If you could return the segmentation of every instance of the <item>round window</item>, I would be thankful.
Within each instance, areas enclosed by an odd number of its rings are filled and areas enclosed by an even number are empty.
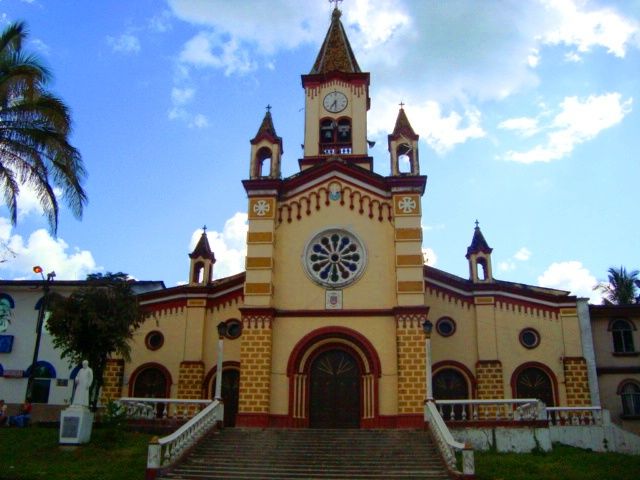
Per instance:
[[[303,263],[306,271],[313,281],[323,286],[334,288],[342,287],[350,284],[357,280],[362,273],[366,263],[366,254],[363,246],[359,239],[349,232],[337,229],[331,229],[323,232],[315,236],[307,245],[304,252]]]
[[[520,332],[519,339],[521,344],[526,348],[532,349],[538,346],[540,342],[540,336],[537,331],[531,328],[525,328]]]
[[[436,323],[436,330],[441,336],[446,337],[450,336],[454,334],[456,329],[456,325],[452,318],[446,317],[441,317]]]
[[[227,323],[226,337],[230,339],[235,339],[241,336],[242,330],[242,324],[239,320],[234,319],[226,321],[226,325]]]
[[[158,350],[163,346],[164,342],[164,336],[161,332],[157,331],[151,331],[146,335],[145,340],[145,344],[148,349],[153,350]]]

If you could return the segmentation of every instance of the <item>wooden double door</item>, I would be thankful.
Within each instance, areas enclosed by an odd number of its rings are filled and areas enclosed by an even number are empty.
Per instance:
[[[343,350],[335,349],[321,353],[311,364],[310,375],[309,426],[313,428],[359,428],[360,424],[361,392],[361,372],[358,364],[351,354]]]

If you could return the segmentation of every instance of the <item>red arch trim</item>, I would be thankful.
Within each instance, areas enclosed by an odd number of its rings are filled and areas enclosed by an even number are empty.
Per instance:
[[[165,394],[165,398],[170,398],[170,390],[173,383],[171,375],[168,369],[162,365],[158,363],[154,362],[150,362],[141,365],[134,370],[130,376],[128,394],[131,397],[133,393],[134,386],[138,375],[142,372],[147,369],[154,368],[160,370],[163,374],[165,378],[166,382]]]
[[[527,362],[517,367],[512,374],[510,382],[512,393],[512,398],[516,398],[516,385],[518,377],[522,371],[528,368],[537,368],[541,370],[550,378],[551,382],[554,404],[559,406],[559,395],[557,378],[551,369],[547,366],[539,362]]]
[[[633,384],[639,387],[640,389],[640,382],[636,379],[628,378],[621,381],[618,386],[616,392],[617,396],[622,394],[622,389],[628,384]]]
[[[318,329],[311,332],[302,338],[294,347],[288,361],[287,368],[287,376],[291,377],[299,368],[305,353],[314,348],[314,345],[324,340],[337,339],[347,340],[358,346],[363,352],[366,357],[372,372],[366,372],[363,367],[362,374],[373,373],[378,379],[381,375],[381,363],[378,355],[375,349],[369,340],[361,334],[354,330],[344,327],[332,326]],[[341,348],[347,347],[344,344],[340,344]]]

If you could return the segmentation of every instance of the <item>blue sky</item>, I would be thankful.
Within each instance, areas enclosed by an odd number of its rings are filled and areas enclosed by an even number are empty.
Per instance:
[[[465,255],[477,219],[492,248],[495,278],[564,289],[597,299],[591,289],[611,265],[640,268],[638,220],[640,55],[640,0],[611,1],[549,0],[528,1],[344,0],[342,19],[362,70],[372,72],[367,136],[378,143],[371,151],[377,172],[386,176],[389,170],[386,136],[392,130],[400,101],[420,138],[421,172],[429,177],[423,204],[424,247],[431,265],[464,277],[469,274]],[[63,210],[57,238],[52,238],[33,196],[27,191],[21,196],[18,227],[10,227],[6,208],[0,208],[0,237],[16,253],[0,265],[0,277],[7,279],[35,278],[30,268],[37,263],[60,279],[76,279],[97,271],[123,271],[141,280],[164,280],[169,287],[187,280],[190,252],[205,223],[218,261],[213,273],[217,278],[243,270],[246,198],[240,181],[248,177],[250,145],[269,103],[278,133],[284,140],[283,175],[296,174],[304,125],[301,75],[309,71],[329,25],[331,5],[325,0],[125,0],[0,0],[1,23],[26,20],[31,34],[26,48],[38,54],[56,75],[50,88],[72,107],[75,125],[72,141],[80,150],[89,173],[86,188],[90,200],[81,222]]]

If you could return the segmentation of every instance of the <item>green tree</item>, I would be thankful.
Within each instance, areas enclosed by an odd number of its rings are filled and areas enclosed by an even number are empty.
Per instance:
[[[127,274],[121,273],[93,274],[88,276],[86,286],[75,291],[67,297],[52,293],[49,302],[50,315],[47,322],[47,327],[53,338],[54,346],[62,352],[62,357],[68,359],[72,365],[77,365],[86,359],[94,373],[94,380],[90,392],[90,403],[95,409],[100,389],[103,384],[103,375],[108,359],[113,356],[120,356],[126,360],[130,359],[130,339],[143,320],[136,296],[133,292]]]
[[[604,303],[608,305],[625,305],[632,304],[637,302],[637,291],[640,286],[640,279],[638,278],[640,271],[634,270],[629,272],[621,265],[619,269],[612,267],[608,269],[608,281],[600,284],[593,288],[601,293]]]
[[[62,100],[50,93],[46,88],[52,74],[35,55],[24,52],[22,46],[28,35],[24,22],[9,24],[0,35],[0,185],[13,225],[17,223],[17,199],[21,186],[29,187],[35,191],[52,231],[57,232],[59,207],[55,189],[60,189],[65,202],[77,218],[81,218],[87,198],[82,186],[86,173],[80,154],[69,142],[72,122],[69,109]]]

